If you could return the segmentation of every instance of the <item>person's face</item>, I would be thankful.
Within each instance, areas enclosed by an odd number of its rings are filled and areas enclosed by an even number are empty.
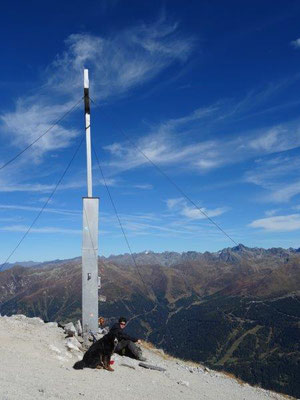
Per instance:
[[[123,329],[125,328],[126,324],[126,322],[120,322],[120,328]]]

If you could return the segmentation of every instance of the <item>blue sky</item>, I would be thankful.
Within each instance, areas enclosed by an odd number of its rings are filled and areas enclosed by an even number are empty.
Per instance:
[[[236,242],[252,247],[299,247],[300,213],[300,70],[300,5],[298,1],[137,1],[37,1],[9,3],[2,5],[0,29],[1,35],[0,162],[1,166],[45,131],[83,96],[83,68],[89,68],[91,84],[92,110],[92,140],[133,253],[145,250],[162,251],[214,251],[235,245],[214,226],[143,157],[142,152],[163,171]],[[72,156],[84,130],[83,104],[15,161],[0,171],[0,223],[1,263],[5,260],[24,234],[49,196]],[[82,197],[86,195],[85,147],[82,148],[44,212],[10,260],[30,260],[41,261],[81,255]],[[99,254],[107,255],[128,252],[127,247],[94,158],[94,196],[100,196],[100,223]]]

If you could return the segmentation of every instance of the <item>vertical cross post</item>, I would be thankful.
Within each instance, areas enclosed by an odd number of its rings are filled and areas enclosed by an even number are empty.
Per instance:
[[[90,108],[89,85],[89,76],[88,71],[86,68],[84,71],[84,95],[85,117],[85,121],[86,139],[86,143],[87,165],[87,179],[88,197],[92,197],[92,172],[91,149],[91,141],[90,118]]]
[[[86,140],[87,162],[87,186],[88,196],[83,198],[83,225],[82,248],[82,325],[84,339],[88,336],[90,332],[95,333],[98,331],[98,237],[99,199],[92,196],[92,169],[91,146],[90,115],[89,80],[88,71],[86,68],[84,71],[84,95],[85,117]]]

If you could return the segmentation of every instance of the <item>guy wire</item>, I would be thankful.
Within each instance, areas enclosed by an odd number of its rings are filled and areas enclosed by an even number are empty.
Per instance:
[[[29,233],[37,221],[48,204],[55,193],[58,187],[69,169],[79,150],[85,137],[84,135],[83,135],[80,142],[68,164],[53,190],[44,204],[31,224],[16,246],[9,255],[3,264],[1,264],[0,268],[0,272],[1,272],[3,268],[7,263],[18,248]]]
[[[99,161],[99,159],[95,150],[93,146],[92,146],[95,157],[105,186],[108,194],[115,213],[122,232],[128,248],[133,261],[140,278],[145,288],[149,295],[153,294],[158,303],[158,300],[153,290],[152,288],[152,292],[151,294],[148,286],[145,282],[143,278],[132,251],[126,234],[121,221],[117,210],[109,189]]]
[[[69,114],[79,105],[83,98],[83,96],[81,99],[66,112],[57,120],[42,134],[30,144],[0,167],[0,170],[4,169],[7,166],[15,160],[27,150],[31,147],[39,140],[44,136],[51,130]]]
[[[231,241],[237,246],[239,244],[216,223],[212,218],[208,216],[208,214],[197,205],[170,177],[156,164],[137,146],[125,132],[121,127],[118,127],[114,120],[106,113],[114,126],[122,133],[125,137],[143,156],[154,168],[158,170],[158,172],[162,175],[176,188],[179,193],[183,196],[203,215],[214,225]],[[89,99],[95,104],[97,104],[91,98]]]

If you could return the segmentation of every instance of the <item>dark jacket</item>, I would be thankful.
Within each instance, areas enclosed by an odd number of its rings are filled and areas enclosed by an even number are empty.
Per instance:
[[[115,323],[111,328],[109,333],[116,335],[119,341],[124,340],[129,340],[133,342],[137,342],[138,340],[138,339],[131,336],[125,333],[124,330],[126,328],[121,328],[119,323]]]

